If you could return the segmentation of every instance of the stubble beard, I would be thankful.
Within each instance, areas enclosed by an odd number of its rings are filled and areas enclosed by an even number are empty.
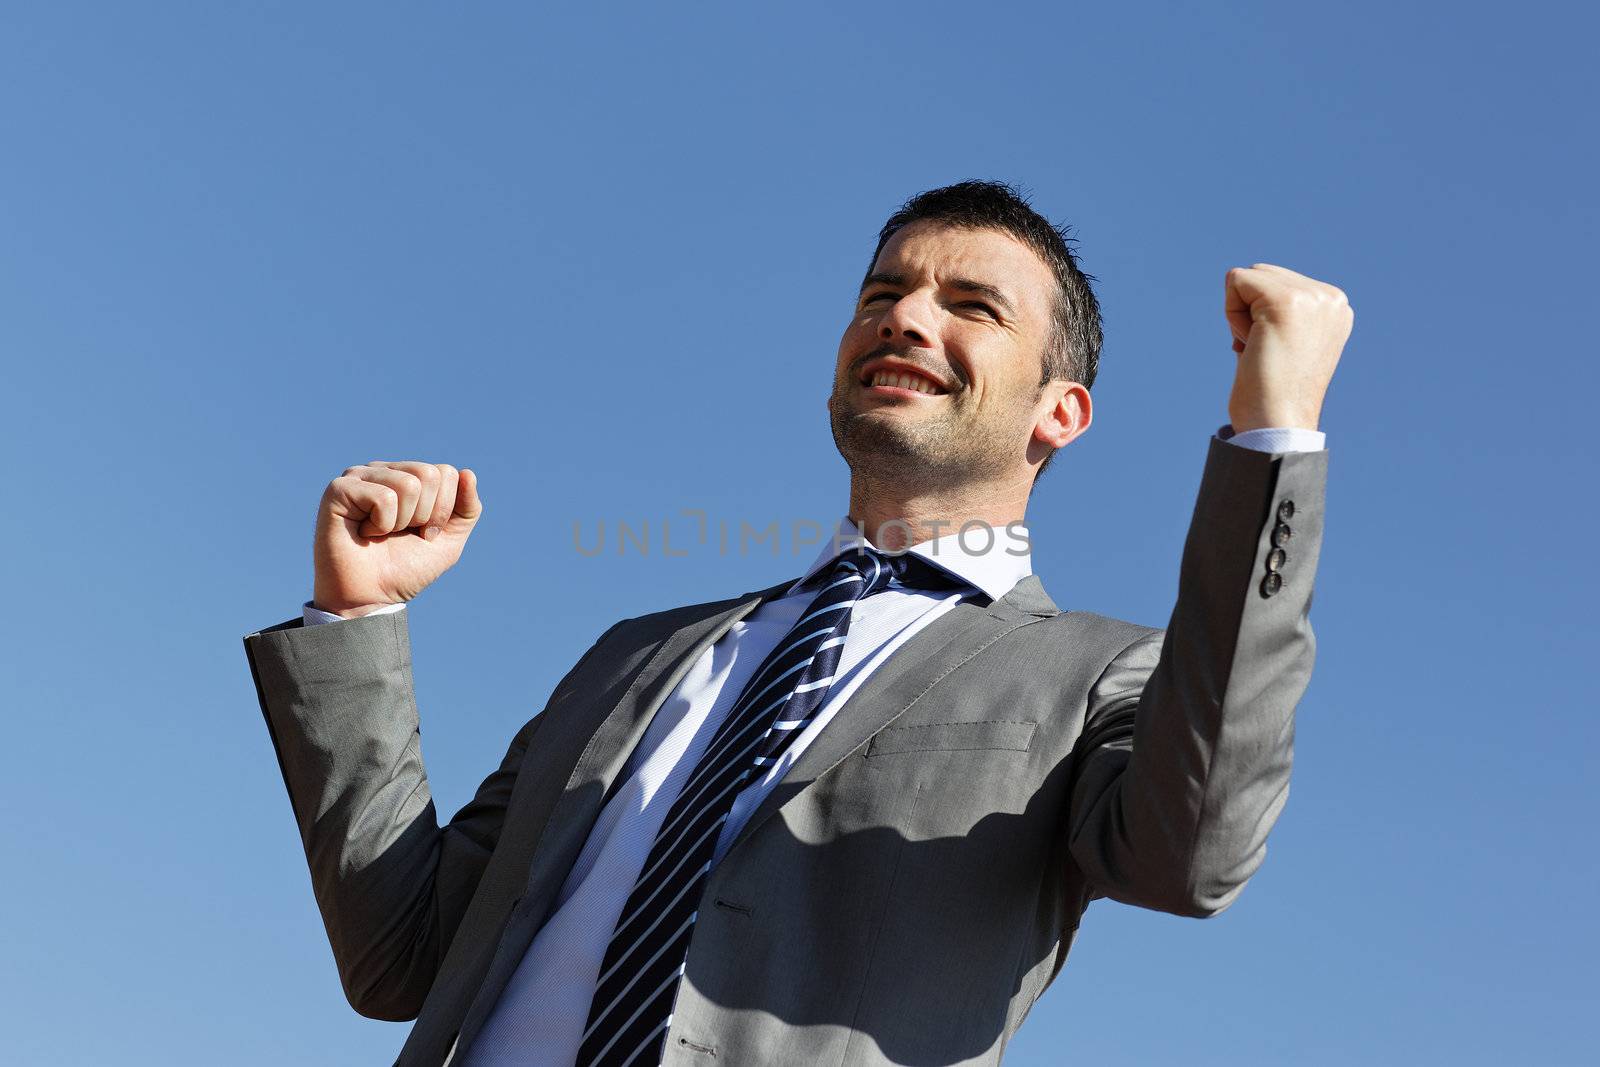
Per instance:
[[[998,429],[965,425],[958,411],[945,411],[934,417],[905,419],[883,409],[855,410],[837,397],[829,407],[834,443],[856,477],[899,485],[928,487],[960,485],[992,476],[1004,469],[1003,448]]]

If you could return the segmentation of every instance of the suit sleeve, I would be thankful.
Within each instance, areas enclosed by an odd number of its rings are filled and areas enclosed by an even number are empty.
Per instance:
[[[1309,614],[1322,537],[1327,452],[1266,453],[1212,440],[1183,554],[1177,601],[1166,631],[1149,631],[1114,657],[1091,691],[1083,735],[1077,745],[1068,824],[1070,853],[1100,896],[1167,912],[1200,917],[1215,915],[1231,904],[1264,859],[1267,835],[1287,800],[1296,706],[1309,683],[1316,647]]]
[[[313,888],[346,996],[359,1014],[397,1021],[416,1017],[496,844],[517,773],[544,717],[536,716],[515,735],[500,766],[483,781],[470,802],[442,827],[438,824],[421,753],[406,614],[401,612],[365,616],[311,628],[296,619],[244,637],[244,647],[305,851]],[[598,641],[555,691],[551,704],[599,645]]]

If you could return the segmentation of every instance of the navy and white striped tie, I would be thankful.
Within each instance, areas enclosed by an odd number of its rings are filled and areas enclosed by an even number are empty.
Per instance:
[[[717,731],[668,812],[621,915],[605,955],[576,1063],[577,1067],[655,1067],[659,1064],[698,906],[718,839],[738,794],[781,755],[817,714],[836,675],[854,604],[887,587],[892,578],[914,588],[964,588],[967,584],[912,554],[890,556],[864,545],[839,557],[823,578],[820,592],[760,666]]]

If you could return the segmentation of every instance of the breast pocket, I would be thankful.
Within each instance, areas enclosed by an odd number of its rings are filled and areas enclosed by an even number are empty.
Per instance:
[[[998,750],[1026,752],[1030,747],[1037,725],[1034,721],[1006,720],[951,722],[885,728],[872,737],[865,754],[869,758],[897,753],[947,751]]]

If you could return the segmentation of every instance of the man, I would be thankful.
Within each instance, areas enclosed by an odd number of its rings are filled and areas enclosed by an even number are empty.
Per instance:
[[[851,469],[849,515],[806,574],[739,597],[621,620],[571,670],[462,812],[438,827],[420,755],[403,606],[456,561],[483,511],[473,472],[435,463],[382,461],[348,468],[323,494],[316,534],[314,599],[296,619],[244,639],[345,991],[356,1010],[378,1019],[416,1019],[399,1064],[992,1064],[1064,962],[1085,906],[1096,896],[1201,917],[1227,908],[1259,864],[1288,787],[1294,709],[1310,677],[1314,639],[1307,619],[1321,536],[1326,456],[1315,426],[1353,315],[1338,289],[1265,263],[1227,273],[1225,311],[1238,359],[1227,425],[1211,443],[1166,631],[1055,607],[1016,541],[1033,483],[1053,454],[1089,429],[1101,327],[1095,297],[1061,234],[1004,185],[971,181],[915,197],[887,222],[839,348],[829,409],[836,443]]]

